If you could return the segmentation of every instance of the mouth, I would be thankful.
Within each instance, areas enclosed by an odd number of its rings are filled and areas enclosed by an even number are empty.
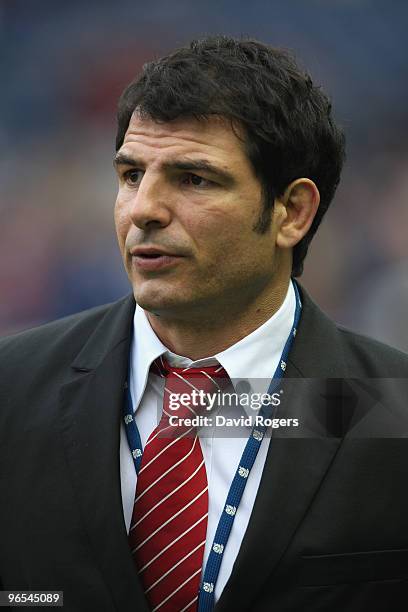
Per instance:
[[[132,264],[135,268],[141,271],[156,271],[176,265],[183,257],[183,256],[166,252],[153,247],[137,247],[131,250]]]
[[[153,253],[149,254],[145,253],[141,253],[137,255],[134,255],[134,257],[136,257],[144,259],[155,259],[164,256],[164,254],[158,253]]]

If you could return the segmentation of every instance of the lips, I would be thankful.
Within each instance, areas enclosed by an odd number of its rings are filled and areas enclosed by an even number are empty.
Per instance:
[[[136,247],[131,250],[133,264],[137,269],[147,271],[156,271],[176,265],[183,257],[182,255],[174,254],[157,247]]]

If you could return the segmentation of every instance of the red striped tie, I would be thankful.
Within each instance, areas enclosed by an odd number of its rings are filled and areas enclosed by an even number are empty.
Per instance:
[[[199,439],[195,428],[181,425],[170,427],[169,416],[177,416],[177,421],[186,417],[191,418],[203,411],[204,405],[195,406],[190,394],[194,390],[213,394],[226,385],[229,380],[226,372],[220,365],[203,368],[172,368],[161,358],[152,367],[152,371],[166,377],[163,405],[163,412],[160,422],[147,441],[137,481],[135,502],[129,535],[131,549],[146,596],[153,611],[168,612],[192,612],[197,610],[198,595],[207,527],[208,505],[208,486],[205,466]],[[175,410],[170,407],[171,394],[186,394],[190,395],[187,405]]]

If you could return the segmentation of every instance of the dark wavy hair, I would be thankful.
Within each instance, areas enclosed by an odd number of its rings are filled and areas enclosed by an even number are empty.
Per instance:
[[[189,44],[158,60],[144,65],[142,74],[127,86],[119,101],[116,149],[121,147],[132,114],[136,108],[142,115],[158,121],[169,121],[182,116],[190,116],[202,120],[212,115],[220,115],[243,128],[245,150],[263,189],[263,208],[255,230],[262,234],[269,227],[275,198],[282,195],[289,184],[297,178],[306,177],[314,181],[319,189],[321,198],[319,207],[309,231],[293,250],[292,276],[300,276],[303,271],[303,263],[310,243],[333,197],[338,184],[345,155],[345,141],[343,132],[333,121],[330,99],[312,82],[309,75],[301,70],[289,53],[251,39],[240,40],[224,36],[216,36],[193,41]]]

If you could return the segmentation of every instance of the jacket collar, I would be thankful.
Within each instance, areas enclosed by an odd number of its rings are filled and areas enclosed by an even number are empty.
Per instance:
[[[346,377],[347,369],[343,354],[339,350],[339,330],[332,320],[327,317],[320,308],[316,305],[307,292],[301,285],[297,282],[303,305],[299,328],[288,359],[292,369],[286,372],[286,377],[324,378]]]
[[[74,360],[71,365],[75,370],[84,371],[91,371],[97,368],[101,364],[105,357],[121,343],[125,341],[130,342],[135,304],[134,296],[130,294],[110,306],[94,331]]]

